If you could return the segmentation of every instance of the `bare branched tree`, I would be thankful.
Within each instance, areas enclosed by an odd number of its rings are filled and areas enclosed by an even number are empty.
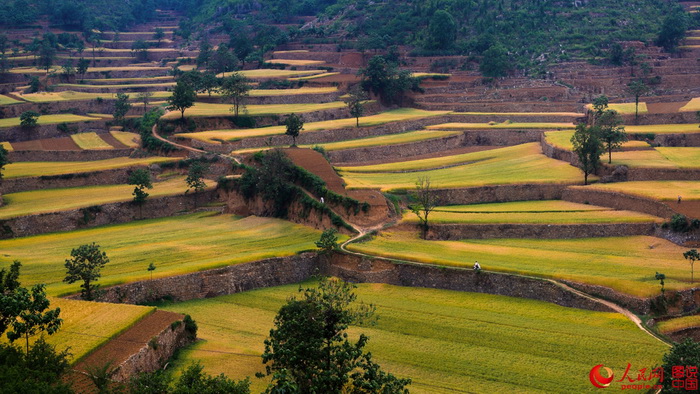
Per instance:
[[[416,203],[410,205],[409,207],[414,214],[416,214],[420,221],[419,226],[421,229],[421,237],[426,238],[429,227],[429,215],[435,208],[438,204],[438,199],[432,187],[431,182],[429,177],[419,177],[416,183],[416,188],[412,195]]]

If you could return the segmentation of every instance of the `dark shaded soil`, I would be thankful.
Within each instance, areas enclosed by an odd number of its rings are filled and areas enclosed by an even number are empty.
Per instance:
[[[117,149],[127,149],[130,147],[117,140],[112,134],[108,133],[102,133],[104,134],[99,134],[99,137],[110,145]]]
[[[31,150],[64,151],[78,151],[83,150],[69,137],[62,137],[60,138],[56,138],[35,140],[20,142],[16,142],[12,143],[13,149],[19,151]]]

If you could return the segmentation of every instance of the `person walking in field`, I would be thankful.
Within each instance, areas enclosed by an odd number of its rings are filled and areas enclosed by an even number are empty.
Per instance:
[[[678,199],[677,200],[678,204],[680,204],[682,199],[681,195],[678,195]]]
[[[477,262],[479,261],[475,261],[475,263],[473,267],[474,271],[478,271],[481,270],[481,267],[479,263]]]

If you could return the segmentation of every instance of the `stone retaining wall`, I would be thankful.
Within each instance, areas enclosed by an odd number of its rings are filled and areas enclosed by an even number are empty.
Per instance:
[[[168,217],[194,208],[194,194],[180,195],[152,198],[148,198],[141,209],[130,201],[106,204],[92,207],[24,216],[4,220],[0,220],[0,238],[8,238],[21,237],[61,231],[70,231],[85,228],[129,222],[139,218],[146,219]],[[203,205],[214,200],[215,191],[204,191],[197,196],[198,205]]]
[[[104,185],[115,184],[126,184],[130,173],[133,169],[143,167],[142,165],[132,167],[101,171],[49,176],[14,178],[9,178],[3,179],[0,185],[0,191],[5,194],[42,189],[75,187]]]
[[[656,228],[655,223],[605,223],[601,224],[477,224],[432,224],[426,238],[433,240],[485,239],[506,238],[525,238],[560,239],[606,237],[646,235],[654,235]],[[402,229],[416,229],[416,227],[407,224],[400,227]]]
[[[605,191],[582,187],[570,187],[563,192],[561,198],[563,200],[579,203],[585,203],[617,209],[641,212],[664,218],[669,218],[676,213],[671,207],[662,202],[648,198],[636,196],[615,192]]]
[[[133,354],[118,366],[111,376],[111,379],[118,382],[125,382],[140,373],[147,372],[149,373],[162,368],[171,358],[177,350],[192,342],[182,320],[178,320],[176,324],[166,328],[154,337],[136,353]]]
[[[536,200],[559,200],[568,186],[569,185],[555,184],[521,184],[517,185],[499,185],[457,189],[439,189],[435,190],[439,204],[453,204],[451,205],[465,204],[499,202],[523,201]]]
[[[61,137],[67,136],[67,134],[57,129],[58,124],[52,124],[48,125],[40,125],[30,128],[23,128],[20,126],[5,128],[0,128],[0,141],[17,142],[38,139],[43,139]],[[68,123],[71,129],[70,134],[89,132],[103,132],[107,129],[106,120],[97,120]]]
[[[607,287],[563,280],[561,281],[574,288],[586,293],[610,300],[618,304],[639,314],[648,314],[650,310],[650,299],[641,298],[617,292]]]
[[[41,150],[23,151],[9,151],[9,157],[10,161],[15,163],[20,162],[27,162],[46,161],[51,162],[74,161],[90,161],[111,159],[121,157],[128,157],[133,153],[134,149],[131,148],[127,149],[116,149],[94,150],[60,151],[45,151]]]
[[[464,134],[435,139],[395,145],[370,147],[332,151],[328,151],[327,154],[332,163],[359,163],[367,161],[375,160],[379,157],[386,159],[399,159],[419,155],[454,149],[464,146]]]

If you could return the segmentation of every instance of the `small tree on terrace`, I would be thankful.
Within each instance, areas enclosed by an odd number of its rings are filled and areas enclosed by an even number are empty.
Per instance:
[[[129,102],[129,95],[122,93],[118,93],[113,114],[114,121],[119,124],[123,124],[126,115],[132,106]]]
[[[619,149],[624,142],[628,140],[627,134],[625,131],[624,126],[622,126],[623,120],[615,110],[606,110],[596,119],[596,124],[600,131],[600,138],[603,142],[604,148],[608,153],[609,159],[609,163],[611,163],[611,153],[613,149]]]
[[[177,110],[181,112],[181,120],[184,121],[184,113],[186,109],[192,107],[196,99],[196,93],[193,88],[183,81],[178,81],[171,96],[167,99],[168,105],[169,103],[168,110]]]
[[[587,185],[588,176],[596,172],[600,165],[600,155],[604,152],[602,143],[599,137],[599,129],[595,126],[588,127],[583,124],[578,124],[571,140],[573,147],[573,152],[576,154],[579,161],[579,166],[584,173],[584,185]]]
[[[153,95],[153,92],[147,91],[143,91],[145,92],[139,92],[137,95],[137,99],[143,103],[144,105],[144,113],[148,112],[147,111],[147,107],[150,101],[150,99]]]
[[[128,182],[129,185],[136,185],[132,194],[134,198],[133,202],[139,206],[139,216],[143,218],[142,211],[142,207],[146,200],[149,195],[144,189],[149,189],[153,188],[149,171],[146,169],[141,168],[135,170],[129,175]]]
[[[26,128],[31,128],[37,126],[38,122],[38,118],[40,117],[40,114],[34,111],[24,111],[20,116],[20,123],[21,127]]]
[[[157,41],[158,46],[160,46],[161,42],[165,36],[164,30],[162,28],[158,27],[155,30],[153,37],[154,40],[158,40]]]
[[[694,262],[700,260],[700,254],[696,249],[692,249],[685,252],[683,254],[684,258],[690,262],[691,268],[691,283],[694,283]]]
[[[221,84],[221,80],[213,73],[209,72],[202,73],[201,84],[201,91],[207,93],[210,98],[212,93],[218,90]]]
[[[301,118],[301,117],[293,113],[285,120],[286,130],[285,134],[291,136],[293,140],[292,146],[296,146],[296,139],[299,135],[303,128],[304,123]]]
[[[662,369],[668,374],[674,367],[681,366],[700,366],[700,342],[696,342],[690,338],[686,338],[681,342],[675,343],[669,351],[663,357]],[[663,393],[685,393],[692,392],[683,387],[674,387],[674,382],[679,381],[671,378],[669,376],[664,378],[662,383],[663,387]]]
[[[635,97],[635,122],[638,118],[638,113],[639,97],[647,94],[650,89],[643,81],[639,80],[634,80],[636,81],[630,82],[627,86],[627,91]]]
[[[241,73],[234,73],[222,80],[220,88],[221,93],[226,100],[230,101],[233,105],[231,110],[237,118],[238,117],[241,106],[245,107],[245,101],[249,95],[251,88],[246,78]]]
[[[596,97],[593,101],[592,105],[594,112],[594,119],[598,120],[597,119],[604,111],[608,109],[609,101],[608,97],[604,95],[603,95]]]
[[[77,73],[81,76],[81,80],[84,79],[85,74],[87,71],[89,67],[90,61],[87,59],[81,57],[78,61],[77,66]]]
[[[350,112],[351,116],[356,117],[356,127],[359,127],[359,119],[364,113],[364,102],[369,99],[367,94],[359,85],[355,85],[352,89],[349,90],[348,95],[344,100]]]
[[[437,197],[432,187],[431,182],[429,177],[419,177],[416,183],[416,187],[412,195],[413,199],[417,202],[408,206],[414,214],[418,217],[421,230],[421,237],[425,238],[429,229],[429,214],[434,210],[438,203]]]
[[[100,270],[110,261],[105,252],[99,250],[99,245],[94,243],[82,245],[71,251],[71,258],[65,260],[65,266],[67,270],[66,276],[63,281],[70,284],[74,283],[78,281],[84,281],[81,285],[81,297],[85,300],[93,300],[95,297],[95,293],[100,286],[93,283],[101,277]]]
[[[185,181],[188,187],[186,193],[193,189],[195,194],[194,201],[195,209],[197,206],[197,197],[198,193],[202,191],[206,188],[206,184],[204,180],[204,176],[209,170],[208,166],[200,162],[194,162],[190,167]]]
[[[0,145],[0,184],[1,186],[2,182],[4,166],[11,163],[10,159],[9,158],[9,153],[6,148],[2,145]]]
[[[332,252],[338,248],[338,243],[337,230],[332,228],[330,229],[324,230],[319,240],[314,243],[320,249],[320,253],[326,254]]]

